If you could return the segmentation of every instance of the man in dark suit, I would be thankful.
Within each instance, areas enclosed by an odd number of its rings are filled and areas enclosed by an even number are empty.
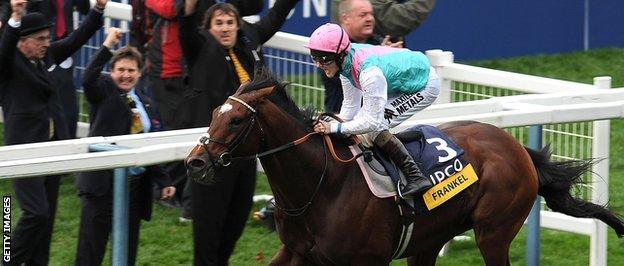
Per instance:
[[[120,41],[122,34],[120,29],[110,28],[106,39],[85,70],[82,82],[86,98],[90,105],[90,136],[107,136],[131,134],[154,131],[158,129],[158,123],[151,109],[151,101],[135,88],[140,76],[141,55],[135,47],[123,47],[112,54],[110,49]],[[82,207],[80,228],[76,260],[76,265],[101,265],[111,228],[112,207],[113,205],[112,170],[81,173],[76,181]],[[128,265],[134,265],[138,244],[138,239],[141,219],[149,220],[151,216],[152,199],[151,195],[152,181],[162,189],[161,199],[170,199],[175,193],[175,187],[171,186],[168,176],[162,167],[156,165],[145,167],[132,167],[129,172],[129,189],[130,193],[129,212],[129,238]],[[100,73],[110,59],[111,65],[110,76],[104,76]]]
[[[4,115],[4,125],[5,143],[9,145],[67,139],[69,135],[58,94],[59,89],[49,72],[80,48],[102,25],[102,14],[108,0],[97,0],[82,26],[65,38],[51,43],[50,24],[45,16],[39,13],[24,14],[27,0],[11,0],[12,12],[11,17],[3,28],[4,33],[0,42],[0,97]],[[44,265],[48,263],[49,249],[59,188],[59,176],[17,179],[13,181],[13,188],[23,213],[14,230],[11,248],[12,254],[11,261],[6,265],[17,265],[24,263],[31,265]]]
[[[28,12],[38,12],[43,14],[52,23],[51,32],[53,41],[63,38],[70,34],[73,30],[73,11],[75,10],[82,15],[86,15],[90,8],[89,0],[41,0],[37,1],[29,1],[27,8]],[[73,62],[73,58],[69,57],[55,68],[51,72],[56,84],[59,84],[59,95],[61,102],[61,106],[67,122],[69,137],[73,139],[76,137],[76,133],[78,118],[78,104],[73,75],[74,71]]]
[[[184,7],[185,16],[179,17],[180,29],[179,35],[183,53],[189,68],[189,86],[180,104],[178,119],[181,128],[207,126],[212,118],[212,110],[223,102],[243,83],[253,79],[254,67],[263,64],[260,46],[269,40],[284,23],[289,13],[299,1],[295,0],[277,0],[271,9],[256,23],[243,22],[237,9],[229,3],[221,3],[213,5],[205,13],[204,23],[201,28],[197,28],[195,16],[197,0],[186,0]],[[202,185],[194,181],[190,182],[194,245],[194,265],[227,265],[236,243],[242,233],[251,209],[256,177],[256,160],[237,160],[229,166],[216,174],[218,182],[211,186]]]
[[[179,24],[177,20],[176,5],[180,5],[179,0],[134,0],[133,5],[133,15],[138,13],[142,7],[147,9],[147,16],[134,16],[133,27],[139,34],[131,34],[131,39],[147,41],[149,33],[149,41],[146,45],[146,54],[147,68],[144,73],[148,80],[142,80],[148,85],[143,88],[149,90],[149,95],[154,100],[165,129],[176,129],[173,122],[177,119],[179,102],[183,97],[186,87],[184,81],[186,76],[178,33]],[[186,169],[182,160],[168,165],[168,171],[171,177],[178,180],[177,184],[180,198],[184,208],[180,221],[187,221],[190,217],[190,189],[183,189],[189,186],[188,181],[184,183],[186,175]],[[261,11],[264,1],[260,0],[229,0],[229,2],[238,8],[242,16],[255,15]],[[197,22],[201,23],[205,11],[211,6],[215,4],[215,0],[202,0],[197,3],[195,15]],[[138,28],[142,22],[146,26],[142,28]],[[176,204],[175,200],[171,203]]]

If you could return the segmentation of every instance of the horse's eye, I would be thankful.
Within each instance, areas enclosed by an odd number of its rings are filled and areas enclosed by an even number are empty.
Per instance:
[[[234,126],[238,125],[242,123],[242,119],[240,118],[233,118],[230,122],[230,124]]]

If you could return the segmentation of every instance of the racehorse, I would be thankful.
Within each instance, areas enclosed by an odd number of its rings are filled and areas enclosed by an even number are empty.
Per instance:
[[[270,265],[388,265],[398,245],[402,223],[394,198],[379,199],[371,193],[357,164],[340,162],[332,159],[324,136],[313,133],[313,110],[301,111],[284,90],[286,84],[278,82],[269,72],[258,72],[251,83],[243,85],[218,108],[214,110],[209,130],[192,150],[186,160],[188,173],[196,180],[208,184],[216,182],[214,173],[238,158],[259,157],[276,200],[275,224],[282,245]],[[572,186],[581,182],[580,176],[588,170],[592,161],[551,161],[548,148],[538,151],[524,147],[504,130],[488,124],[466,121],[447,124],[438,127],[465,151],[463,158],[473,165],[480,180],[432,211],[415,216],[412,237],[402,257],[408,257],[408,265],[434,265],[439,251],[445,243],[458,234],[473,229],[478,247],[486,265],[509,265],[509,247],[529,213],[536,196],[541,195],[552,210],[577,217],[597,218],[613,228],[619,237],[624,236],[624,225],[618,216],[604,207],[575,198],[569,192]],[[353,156],[344,140],[332,135],[336,155],[340,158]]]

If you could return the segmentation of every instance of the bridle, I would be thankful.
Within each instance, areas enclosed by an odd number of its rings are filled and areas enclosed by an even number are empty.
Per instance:
[[[208,153],[207,145],[211,142],[218,144],[227,149],[227,151],[218,156],[217,162],[221,166],[226,167],[230,165],[233,159],[230,153],[233,151],[241,144],[246,140],[249,135],[256,120],[257,113],[255,109],[248,104],[238,98],[230,96],[227,98],[238,102],[252,112],[249,122],[240,134],[238,134],[232,142],[228,144],[224,141],[215,139],[210,137],[209,133],[205,133],[200,137],[198,141],[204,150]],[[262,137],[262,141],[264,144],[264,133],[262,127],[258,124]],[[243,158],[245,157],[238,157],[235,159]]]
[[[233,159],[255,159],[279,152],[304,143],[312,136],[320,133],[316,132],[311,132],[298,139],[272,149],[259,153],[253,155],[236,157],[232,158],[231,153],[234,150],[247,139],[256,121],[257,111],[251,106],[242,100],[233,96],[229,96],[228,99],[235,101],[247,108],[252,113],[248,123],[241,133],[238,134],[231,143],[227,144],[225,141],[216,139],[210,137],[209,133],[203,134],[198,141],[207,154],[209,154],[207,146],[211,141],[227,149],[227,150],[218,156],[217,163],[221,166],[226,167],[230,165]],[[347,160],[340,159],[335,152],[331,139],[328,135],[324,135],[324,142],[323,140],[325,160],[323,171],[313,193],[308,201],[302,207],[294,208],[286,208],[280,207],[275,201],[274,206],[288,216],[296,217],[302,215],[310,207],[322,184],[326,174],[328,166],[328,156],[327,154],[328,146],[333,158],[338,161],[344,163],[352,162],[364,154],[359,154]],[[265,134],[259,122],[258,125],[261,135],[261,145],[266,147],[264,135]],[[208,171],[208,166],[206,164],[204,176]],[[323,114],[318,116],[317,123]],[[214,161],[210,160],[213,165],[214,167]]]

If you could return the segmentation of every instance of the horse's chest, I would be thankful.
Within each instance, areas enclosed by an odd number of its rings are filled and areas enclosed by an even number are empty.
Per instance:
[[[285,245],[299,254],[318,265],[333,265],[346,264],[345,258],[349,256],[343,251],[338,249],[330,250],[323,246],[318,244],[317,242],[323,243],[326,242],[322,240],[318,241],[311,241],[307,240],[301,241],[291,240],[293,241],[288,241]]]
[[[353,257],[358,252],[352,248],[355,243],[353,238],[354,234],[346,234],[344,230],[333,230],[331,225],[326,227],[313,229],[306,227],[283,227],[287,230],[286,234],[281,233],[283,243],[290,249],[312,261],[319,265],[340,265],[348,264],[349,258]]]

